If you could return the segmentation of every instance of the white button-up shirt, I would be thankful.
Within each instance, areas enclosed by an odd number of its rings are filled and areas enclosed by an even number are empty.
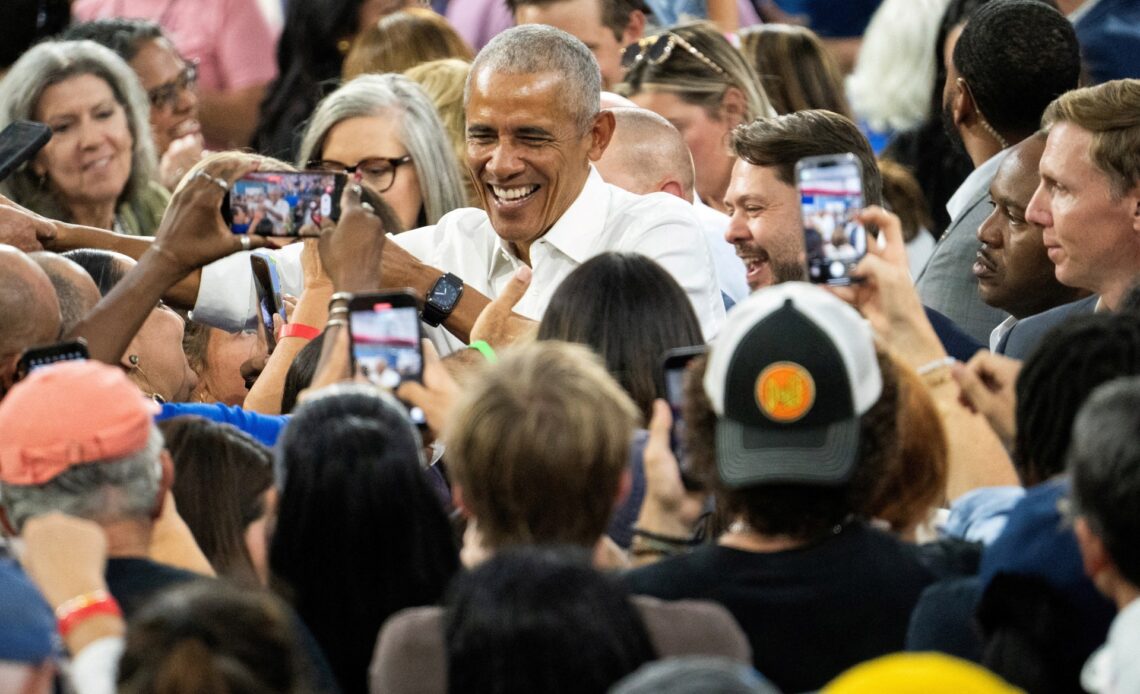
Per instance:
[[[593,168],[578,197],[549,231],[529,248],[533,273],[530,288],[514,309],[523,316],[540,320],[555,290],[569,273],[590,258],[607,251],[641,253],[656,261],[677,280],[688,296],[707,340],[718,332],[725,314],[713,262],[691,204],[662,192],[641,197],[606,183]],[[392,238],[426,265],[458,275],[468,287],[494,300],[522,262],[495,232],[485,211],[467,207],[445,214],[436,225],[412,230]],[[204,267],[193,319],[230,330],[244,328],[253,318],[256,301],[247,253],[238,253]],[[284,293],[299,294],[303,286],[299,243],[276,252]],[[443,331],[424,328],[435,344],[447,353],[463,347],[462,342]]]

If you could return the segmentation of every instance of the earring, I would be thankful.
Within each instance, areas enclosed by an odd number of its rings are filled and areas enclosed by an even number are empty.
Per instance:
[[[128,356],[128,361],[133,367],[137,367],[139,364],[139,358],[137,354],[132,354]]]

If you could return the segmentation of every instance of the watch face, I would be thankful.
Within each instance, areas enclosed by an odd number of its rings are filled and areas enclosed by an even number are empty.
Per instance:
[[[431,303],[440,308],[446,310],[452,308],[459,298],[460,288],[442,278],[433,286],[428,298]]]

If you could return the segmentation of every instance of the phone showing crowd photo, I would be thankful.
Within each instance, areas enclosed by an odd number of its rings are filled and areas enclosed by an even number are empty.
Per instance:
[[[707,346],[698,346],[672,349],[666,352],[663,362],[663,377],[666,399],[671,409],[673,425],[670,434],[671,447],[680,468],[683,485],[689,489],[696,489],[701,486],[689,472],[688,457],[685,447],[685,425],[683,414],[685,375],[690,362],[695,357],[706,352]]]
[[[60,362],[74,360],[86,360],[89,356],[86,342],[80,338],[74,341],[62,342],[46,346],[29,348],[21,356],[16,366],[15,380],[20,380],[36,369]]]
[[[846,153],[805,158],[797,162],[795,171],[797,188],[800,196],[808,275],[811,282],[835,285],[846,285],[852,283],[851,272],[867,251],[867,232],[857,218],[864,206],[861,164],[854,154]]]
[[[287,320],[284,303],[281,296],[281,288],[280,275],[276,259],[270,255],[255,251],[249,258],[253,274],[258,302],[258,319],[264,331],[268,353],[271,355],[276,346],[276,331],[273,319],[275,315],[279,317],[282,326]]]
[[[233,183],[222,204],[223,217],[234,233],[284,237],[318,236],[323,219],[338,220],[340,211],[340,197],[347,179],[344,173],[322,172],[257,171],[250,173]]]
[[[418,297],[409,291],[398,291],[357,295],[349,302],[349,322],[353,363],[369,381],[392,390],[405,380],[422,381],[423,359]]]

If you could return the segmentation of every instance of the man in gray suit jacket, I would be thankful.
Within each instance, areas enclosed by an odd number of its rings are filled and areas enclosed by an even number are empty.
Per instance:
[[[1030,0],[983,4],[970,16],[965,26],[951,31],[946,42],[947,79],[944,89],[944,119],[953,139],[956,135],[977,167],[946,205],[952,221],[915,284],[924,304],[948,316],[976,340],[987,344],[991,331],[1009,315],[983,302],[972,269],[979,245],[975,233],[990,212],[988,189],[1007,148],[1035,132],[1047,103],[1077,85],[1080,73],[1079,47],[1071,24],[1051,6]]]

